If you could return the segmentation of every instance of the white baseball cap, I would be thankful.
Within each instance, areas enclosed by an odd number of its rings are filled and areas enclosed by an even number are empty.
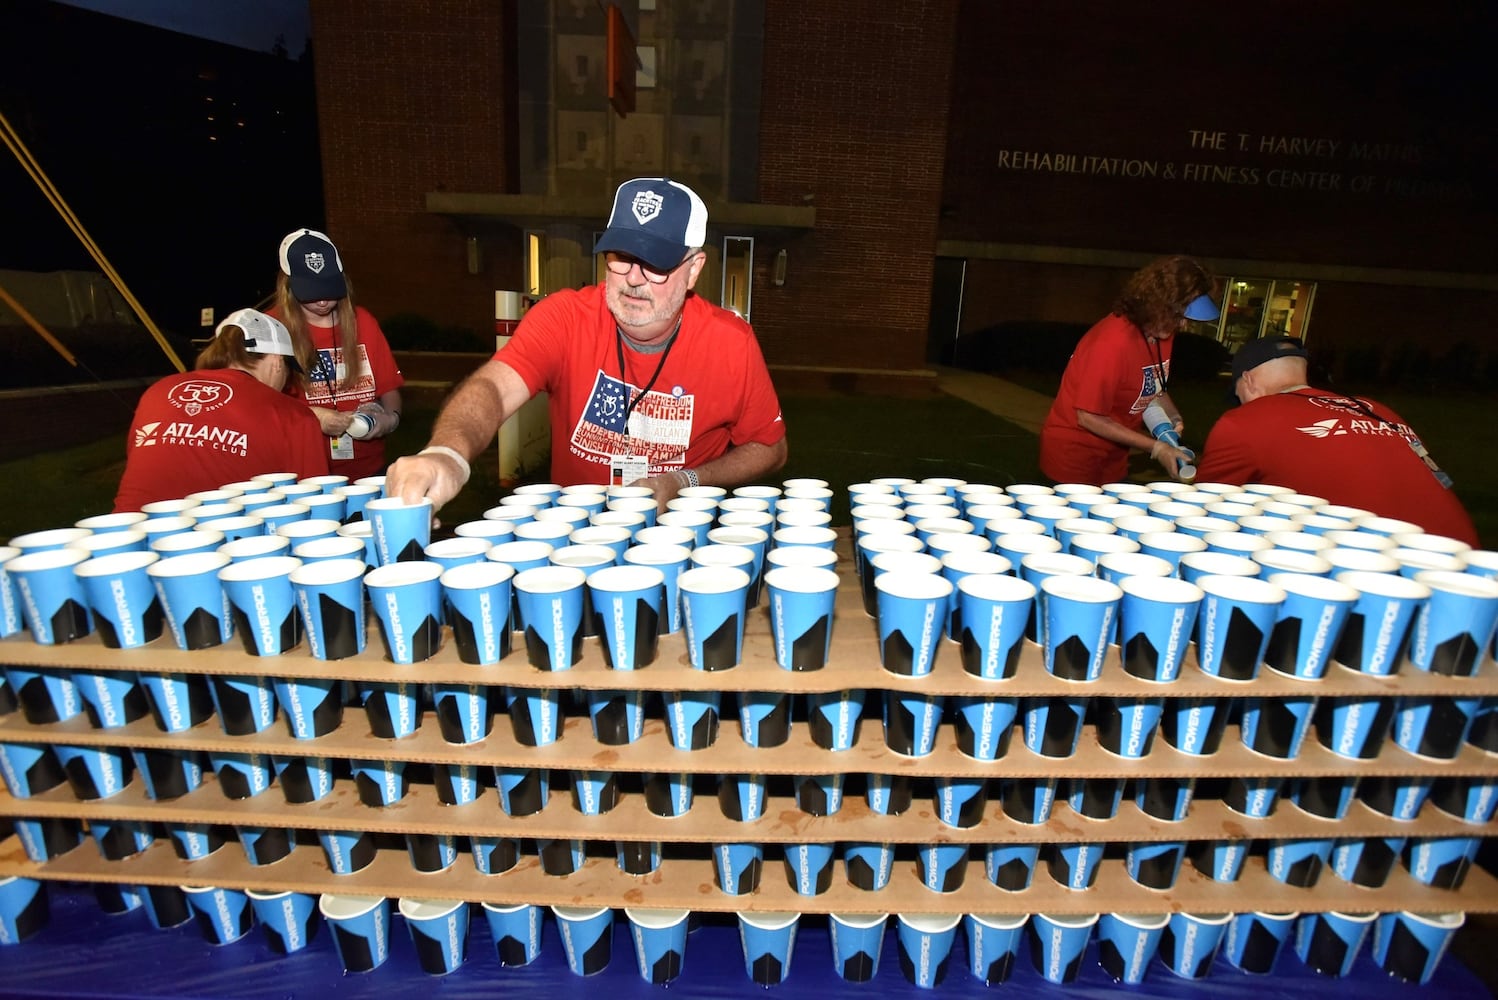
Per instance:
[[[238,328],[242,333],[246,350],[253,353],[282,355],[288,357],[295,365],[296,357],[291,336],[287,328],[279,320],[253,309],[245,308],[232,313],[219,323],[215,331],[215,336],[219,336],[228,328]]]

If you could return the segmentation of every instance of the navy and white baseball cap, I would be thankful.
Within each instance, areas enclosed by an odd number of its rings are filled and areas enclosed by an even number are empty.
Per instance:
[[[614,251],[634,257],[656,270],[667,271],[680,264],[688,249],[704,246],[706,239],[707,209],[701,198],[686,185],[664,178],[638,178],[622,183],[617,190],[607,229],[595,244],[594,253]]]
[[[245,308],[232,313],[219,323],[215,331],[215,336],[221,336],[228,327],[238,328],[242,333],[246,350],[252,353],[265,354],[279,354],[295,360],[295,351],[289,331],[279,320],[253,309]]]
[[[282,273],[288,276],[291,293],[300,303],[342,299],[348,294],[340,257],[328,236],[306,228],[289,233],[280,244],[279,261]]]

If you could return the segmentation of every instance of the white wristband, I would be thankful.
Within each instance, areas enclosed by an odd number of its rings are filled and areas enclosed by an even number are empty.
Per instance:
[[[471,475],[470,463],[458,452],[452,448],[444,446],[429,446],[418,453],[420,455],[436,454],[444,456],[449,458],[458,464],[462,472],[462,480],[461,485],[467,482]]]

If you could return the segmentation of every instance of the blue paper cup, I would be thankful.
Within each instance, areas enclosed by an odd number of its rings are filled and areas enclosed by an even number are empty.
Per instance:
[[[1078,977],[1089,940],[1099,919],[1099,914],[1075,915],[1053,915],[1036,913],[1030,919],[1030,950],[1033,967],[1050,983],[1065,984],[1074,982]]]
[[[1054,676],[1071,681],[1093,681],[1100,677],[1122,592],[1117,585],[1093,577],[1058,575],[1041,580],[1046,626],[1043,632],[1046,670]]]
[[[992,844],[985,849],[985,874],[988,881],[1002,890],[1010,892],[1022,892],[1030,886],[1039,857],[1040,844]]]
[[[323,660],[345,659],[363,651],[365,644],[365,600],[363,578],[366,568],[362,559],[333,559],[299,566],[291,571],[290,577],[308,642],[314,657]]]
[[[844,777],[842,773],[815,775],[798,775],[793,779],[796,799],[799,807],[802,811],[814,816],[829,816],[838,812],[842,806]]]
[[[1045,861],[1051,877],[1064,888],[1077,891],[1088,889],[1094,885],[1106,845],[1101,843],[1062,843],[1043,845],[1040,858]]]
[[[739,936],[744,957],[746,973],[753,982],[764,987],[777,985],[785,980],[790,968],[799,918],[798,913],[749,911],[738,914]]]
[[[1069,576],[1093,578],[1094,564],[1082,557],[1062,554],[1058,552],[1036,552],[1020,557],[1017,564],[1019,576],[1037,587],[1035,609],[1027,624],[1026,637],[1045,648],[1047,643],[1046,628],[1048,623],[1046,607],[1050,598],[1042,586],[1045,580],[1059,576]]]
[[[1294,947],[1301,960],[1315,972],[1335,977],[1345,977],[1350,973],[1359,951],[1378,913],[1344,913],[1332,911],[1305,914],[1296,922]]]
[[[865,799],[870,810],[878,815],[901,815],[909,809],[912,802],[912,779],[906,775],[892,775],[872,772],[865,775],[866,789]]]
[[[457,970],[466,959],[469,918],[468,903],[459,901],[400,898],[398,905],[399,911],[404,919],[416,952],[419,966],[425,972],[432,975],[445,975]]]
[[[1360,778],[1354,777],[1331,776],[1304,777],[1295,782],[1290,793],[1291,799],[1298,808],[1307,813],[1323,818],[1340,820],[1344,819],[1355,797]]]
[[[48,744],[0,742],[0,776],[3,776],[6,788],[12,797],[22,799],[47,791],[64,783],[66,777],[62,767]]]
[[[1339,839],[1334,846],[1330,861],[1332,872],[1345,882],[1369,888],[1380,888],[1386,884],[1389,874],[1394,868],[1406,841],[1404,837],[1376,837]]]
[[[506,688],[507,706],[513,733],[517,742],[525,746],[546,746],[561,739],[563,720],[560,703],[560,692],[553,688],[513,688]]]
[[[1033,609],[1036,589],[1032,583],[1007,575],[974,575],[965,577],[957,583],[957,595],[963,627],[958,639],[961,645],[963,666],[967,673],[990,680],[998,680],[1012,677],[1017,669],[1026,623]]]
[[[19,595],[16,585],[6,569],[8,561],[22,554],[22,550],[13,546],[0,546],[0,639],[19,633],[23,627],[24,619]]]
[[[520,967],[528,965],[540,956],[543,937],[544,911],[541,907],[528,903],[505,905],[484,902],[482,908],[489,928],[490,938],[500,965],[504,967]]]
[[[318,831],[318,838],[331,873],[340,876],[353,874],[367,867],[373,862],[377,852],[372,833],[364,831],[325,831]]]
[[[1480,698],[1441,696],[1407,696],[1395,700],[1392,730],[1396,744],[1408,752],[1421,757],[1440,760],[1454,759],[1460,752],[1479,709]]]
[[[611,958],[614,911],[606,907],[586,907],[552,906],[552,911],[556,918],[569,971],[578,976],[590,976],[605,970]]]
[[[1220,949],[1221,956],[1230,964],[1241,971],[1249,974],[1266,975],[1272,972],[1285,942],[1300,915],[1294,912],[1286,913],[1246,912],[1234,914],[1227,927]]]
[[[180,886],[196,917],[200,932],[208,944],[225,945],[238,940],[250,932],[254,922],[254,914],[247,895],[242,891],[227,888],[191,886]]]
[[[795,671],[817,670],[825,666],[829,654],[838,577],[834,571],[816,568],[796,570],[781,568],[768,571],[764,577],[768,589],[772,639],[778,664],[784,669]]]
[[[163,621],[160,601],[147,573],[148,567],[160,558],[155,552],[133,551],[92,557],[74,567],[74,573],[82,582],[86,599],[92,612],[95,628],[103,645],[109,648],[135,648],[153,641],[161,635]]]
[[[897,914],[898,952],[901,970],[907,981],[919,988],[932,989],[944,981],[958,925],[962,920],[962,915],[910,914]]]
[[[143,821],[104,821],[90,819],[89,832],[95,841],[101,857],[109,861],[121,860],[139,853],[149,847],[155,838],[151,823]]]
[[[319,912],[330,928],[339,959],[346,973],[369,972],[381,966],[389,958],[390,901],[386,898],[323,893],[319,900]]]
[[[679,590],[679,579],[690,567],[691,543],[695,542],[695,535],[689,533],[688,543],[682,543],[676,533],[688,530],[663,526],[646,529],[637,537],[638,544],[630,545],[630,537],[626,529],[595,526],[574,532],[574,538],[585,531],[617,533],[615,544],[623,548],[621,558],[624,564],[654,567],[663,573],[665,592],[665,602],[659,625],[661,633],[676,633],[684,626],[684,605]],[[677,538],[677,542],[655,541],[656,535],[646,535],[644,531],[674,533],[664,537]]]
[[[301,521],[310,520],[312,508],[292,501],[253,508],[254,515],[261,519],[265,532],[269,535],[279,535],[279,529],[284,526]],[[172,521],[191,520],[190,518],[171,518]],[[149,537],[152,527],[148,524],[145,529]],[[287,539],[289,551],[291,539],[287,536],[279,536]],[[177,530],[189,530],[190,525]],[[165,529],[158,529],[165,533]]]
[[[721,670],[737,665],[742,655],[747,596],[751,583],[750,575],[742,569],[724,566],[707,566],[686,570],[678,579],[682,619],[686,634],[689,661],[696,670]]]
[[[1126,577],[1118,583],[1123,595],[1120,602],[1118,635],[1125,673],[1146,680],[1160,682],[1173,681],[1178,677],[1204,595],[1196,585],[1171,577]]]
[[[1250,749],[1263,755],[1283,759],[1293,759],[1298,756],[1313,715],[1316,699],[1308,696],[1271,698],[1250,698],[1244,700],[1241,727],[1242,742]]]
[[[1436,889],[1456,889],[1461,887],[1482,842],[1478,837],[1439,837],[1435,838],[1412,838],[1407,843],[1402,856],[1405,868],[1416,881]]]
[[[1469,744],[1489,753],[1498,753],[1498,697],[1485,697],[1481,702],[1468,737]]]
[[[1199,665],[1205,673],[1228,680],[1247,681],[1257,676],[1279,609],[1285,598],[1285,591],[1276,585],[1250,577],[1209,576],[1194,581],[1205,593],[1197,619],[1197,648]]]
[[[217,574],[230,563],[230,558],[222,553],[214,552],[174,556],[152,563],[146,570],[158,597],[165,621],[179,649],[188,650],[209,648],[226,642],[233,632],[231,608]]]
[[[481,791],[477,764],[435,764],[433,768],[433,780],[439,802],[444,805],[464,805],[476,800]]]
[[[1098,923],[1099,965],[1117,983],[1136,985],[1142,983],[1150,963],[1158,949],[1169,919],[1167,914],[1137,914],[1113,913],[1101,915]]]
[[[502,808],[506,815],[520,817],[535,814],[545,807],[549,798],[549,772],[543,769],[495,767],[496,785]]]
[[[53,751],[76,798],[80,800],[98,800],[116,795],[128,785],[133,772],[133,761],[124,749],[88,746],[84,747],[61,744],[53,744]]]
[[[1096,700],[1096,727],[1099,744],[1106,750],[1127,759],[1139,759],[1149,754],[1164,708],[1164,699],[1105,698]]]
[[[36,880],[12,876],[0,879],[0,946],[19,944],[41,931],[50,921],[49,898],[44,883]]]
[[[1310,839],[1277,839],[1269,841],[1266,857],[1266,867],[1271,877],[1290,886],[1305,888],[1312,886],[1317,882],[1326,863],[1330,858],[1334,843],[1330,838]]]
[[[13,546],[24,550],[5,561],[3,570],[14,586],[26,625],[34,641],[41,644],[62,644],[82,637],[92,632],[93,624],[83,583],[73,571],[76,567],[89,559],[88,552],[66,548],[27,550],[20,546]]]
[[[1251,842],[1236,840],[1197,841],[1188,851],[1188,856],[1196,869],[1206,877],[1219,882],[1235,882],[1240,878]]]
[[[935,748],[936,737],[943,710],[944,699],[940,696],[931,696],[900,691],[885,692],[883,716],[885,745],[892,752],[909,757],[922,757],[931,754]]]
[[[889,914],[853,914],[831,913],[829,917],[829,934],[833,955],[834,968],[841,979],[850,982],[868,982],[876,976],[883,947],[883,940]]]
[[[982,761],[993,761],[1007,753],[1021,701],[1015,698],[960,697],[953,700],[955,728],[958,750],[965,756]]]
[[[1498,628],[1498,579],[1489,579],[1469,573],[1433,570],[1415,573],[1414,580],[1431,588],[1430,601],[1416,612],[1410,640],[1410,661],[1416,669],[1450,676],[1467,677],[1475,675],[1483,664]]]
[[[1233,914],[1198,914],[1177,912],[1171,915],[1160,941],[1159,954],[1169,970],[1179,977],[1191,980],[1203,979],[1210,973],[1212,964],[1228,925],[1233,918]]]
[[[138,909],[143,905],[140,893],[137,887],[123,884],[103,883],[96,883],[93,888],[95,899],[102,912],[111,915],[127,913]]]
[[[1350,613],[1334,655],[1336,661],[1356,671],[1377,676],[1389,676],[1398,672],[1407,654],[1410,632],[1417,612],[1430,599],[1430,589],[1422,583],[1391,574],[1348,571],[1336,575],[1335,579],[1356,589],[1359,595]]]
[[[1168,744],[1180,752],[1196,756],[1204,756],[1217,753],[1230,711],[1231,703],[1228,699],[1200,698],[1169,699],[1161,718],[1160,733]]]
[[[684,815],[690,810],[694,800],[693,774],[686,772],[651,772],[643,776],[643,794],[647,809],[653,815],[669,818]]]
[[[894,844],[881,843],[847,843],[842,848],[846,880],[856,888],[866,891],[878,891],[889,884],[895,855]]]
[[[287,556],[266,556],[233,563],[220,570],[219,579],[231,604],[231,617],[248,654],[260,656],[276,656],[293,649],[301,640],[301,620],[289,574],[301,564],[300,560]]]
[[[29,668],[16,665],[4,665],[8,687],[13,693],[27,722],[33,725],[47,724],[71,718],[84,712],[86,704],[69,671],[52,668]]]
[[[387,760],[365,760],[355,759],[350,761],[350,768],[360,800],[366,805],[375,808],[382,808],[395,804],[404,798],[409,788],[409,783],[405,773],[406,765],[405,761]]]
[[[276,678],[274,684],[277,700],[283,709],[289,734],[295,739],[313,739],[333,733],[341,725],[344,706],[341,681],[328,679]]]
[[[585,574],[576,568],[548,566],[520,571],[513,580],[513,587],[518,601],[529,663],[536,668],[551,671],[570,670],[582,656]]]
[[[442,592],[439,580],[444,569],[434,562],[402,560],[402,563],[385,564],[370,571],[364,578],[371,605],[379,622],[387,658],[396,663],[406,664],[428,660],[439,651],[441,640],[441,608]]]
[[[558,539],[558,548],[553,549],[548,558],[549,564],[553,566],[576,568],[586,575],[600,569],[615,566],[619,560],[613,549],[602,545],[561,544],[565,539]],[[582,619],[582,633],[584,637],[596,637],[603,635],[601,617],[595,610],[590,588],[585,585],[583,592]]]
[[[375,551],[372,525],[368,521],[356,520],[342,526],[338,531],[338,536],[357,539],[364,544],[364,561],[370,569],[379,565],[378,557]]]
[[[455,863],[458,855],[457,836],[449,834],[421,834],[407,833],[404,838],[406,842],[408,858],[413,869],[418,872],[429,873],[445,871]]]
[[[489,706],[489,689],[487,685],[435,685],[432,692],[433,704],[443,741],[454,744],[469,744],[478,742],[486,738],[491,728],[492,716]]]
[[[954,587],[950,581],[935,574],[910,574],[887,572],[876,577],[877,605],[881,664],[886,671],[903,676],[924,676],[931,674],[939,648]]]
[[[828,843],[784,845],[784,856],[786,879],[792,891],[801,896],[814,896],[826,892],[831,886],[833,874],[835,845]]]
[[[214,703],[205,677],[197,674],[159,673],[142,672],[138,675],[140,683],[147,693],[152,715],[158,729],[167,732],[183,732],[196,726],[210,718],[214,712]]]
[[[1393,720],[1395,700],[1390,698],[1351,696],[1345,697],[1322,698],[1318,703],[1313,720],[1319,742],[1333,753],[1349,759],[1366,760],[1377,758],[1382,749]]]
[[[1287,595],[1279,610],[1265,654],[1265,664],[1278,672],[1306,680],[1317,680],[1324,676],[1345,625],[1358,598],[1358,591],[1347,584],[1312,575],[1293,573],[1274,573],[1266,581],[1280,587]]]
[[[332,759],[324,757],[306,756],[288,757],[276,755],[272,758],[278,783],[286,802],[293,804],[307,803],[322,799],[332,792],[334,778]]]
[[[637,741],[643,734],[645,713],[644,708],[646,692],[639,690],[622,690],[590,689],[586,695],[594,739],[599,743],[610,746],[625,745]],[[559,717],[556,726],[561,726]]]
[[[1239,776],[1230,780],[1222,798],[1224,805],[1242,815],[1252,818],[1265,818],[1274,814],[1284,779],[1277,777],[1245,777]]]
[[[487,665],[497,663],[511,652],[510,618],[514,570],[506,564],[486,560],[445,570],[439,579],[450,613],[449,617],[459,658],[464,663]]]
[[[1380,914],[1375,926],[1372,957],[1387,974],[1403,981],[1424,985],[1430,981],[1465,918],[1465,914],[1460,912],[1434,913],[1401,912]]]
[[[1365,777],[1360,781],[1357,798],[1376,812],[1396,820],[1408,821],[1416,819],[1430,793],[1434,778],[1427,776],[1400,776],[1378,775]]]
[[[1178,822],[1186,819],[1194,793],[1195,779],[1186,777],[1150,777],[1135,779],[1136,805],[1146,815],[1169,822]]]
[[[1125,780],[1120,778],[1089,777],[1064,779],[1060,787],[1062,796],[1073,811],[1082,817],[1107,820],[1115,817],[1122,798]]]
[[[236,830],[241,846],[249,863],[256,866],[272,864],[289,855],[295,844],[295,835],[292,829],[277,827],[239,826]]]
[[[963,885],[969,864],[969,845],[964,843],[952,844],[933,844],[920,846],[916,850],[916,871],[918,880],[929,891],[940,893],[950,893],[958,891]]]
[[[420,685],[409,682],[360,682],[358,686],[360,698],[373,736],[383,739],[398,739],[408,737],[416,732],[421,722]]]
[[[470,836],[470,851],[477,872],[482,875],[498,875],[513,869],[519,862],[521,841],[515,838]]]
[[[611,669],[622,670],[640,669],[655,661],[661,622],[665,616],[665,579],[661,570],[648,566],[626,565],[604,567],[588,574],[587,587],[592,600],[592,610],[599,618],[606,662]]]
[[[824,749],[842,751],[851,749],[856,741],[866,693],[861,689],[843,689],[838,691],[813,693],[805,696],[807,723],[813,742]]]
[[[1022,699],[1024,715],[1024,738],[1027,748],[1040,756],[1062,758],[1072,756],[1076,751],[1086,711],[1087,699],[1066,697],[1036,697]]]
[[[613,772],[580,770],[573,770],[571,774],[571,789],[574,808],[582,815],[595,816],[611,811],[618,804],[619,792],[617,777]]]
[[[980,777],[956,777],[940,776],[934,779],[935,785],[934,804],[938,820],[948,826],[959,828],[973,828],[983,821],[987,804],[987,779]]]
[[[1130,844],[1126,852],[1125,867],[1128,874],[1136,883],[1149,889],[1168,890],[1175,885],[1187,847],[1186,842],[1138,842]]]
[[[125,672],[99,671],[74,671],[72,675],[73,682],[82,698],[91,726],[107,729],[125,725],[149,714],[150,708],[145,692],[138,684],[134,674]]]
[[[782,745],[789,739],[791,720],[791,699],[789,694],[782,692],[740,692],[737,699],[741,735],[746,745],[753,747],[770,747]]]
[[[1430,797],[1432,804],[1443,812],[1469,823],[1480,824],[1490,822],[1498,805],[1498,778],[1483,777],[1458,777],[1437,779],[1433,785]]]
[[[227,542],[216,550],[230,557],[232,563],[238,563],[255,559],[289,555],[290,549],[289,540],[282,536],[257,533]]]
[[[760,774],[730,773],[722,775],[719,780],[718,797],[723,815],[729,819],[742,822],[752,822],[763,816],[766,803],[765,775]]]
[[[621,841],[615,841],[615,855],[616,865],[620,871],[630,875],[648,875],[658,870],[662,860],[662,843],[654,841]]]
[[[714,845],[712,854],[715,879],[720,890],[729,895],[751,895],[758,889],[763,868],[763,849],[760,843],[721,843]]]
[[[205,858],[220,849],[226,841],[221,830],[209,824],[185,823],[165,823],[165,827],[170,837],[172,845],[177,857],[185,861],[193,861]]]
[[[264,537],[264,524],[259,517],[242,510],[240,515],[215,519],[211,522],[212,528],[224,535],[226,544],[254,537]],[[224,550],[221,545],[219,551]]]
[[[424,561],[424,550],[431,540],[432,505],[430,499],[424,498],[416,504],[408,504],[396,497],[382,497],[367,501],[362,508],[363,517],[372,523],[376,554],[380,566],[402,561]]]
[[[141,775],[148,797],[154,800],[163,801],[179,798],[196,789],[201,785],[205,768],[202,754],[197,751],[186,750],[131,748],[130,753],[136,769]]]

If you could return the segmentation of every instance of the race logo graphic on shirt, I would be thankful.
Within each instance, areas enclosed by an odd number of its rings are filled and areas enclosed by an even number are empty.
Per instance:
[[[136,447],[145,447],[157,444],[156,431],[160,426],[160,422],[150,422],[134,430],[134,443]]]
[[[195,416],[215,410],[225,405],[232,399],[233,391],[230,386],[222,382],[200,379],[192,379],[176,385],[168,392],[167,401],[189,416]]]
[[[1348,435],[1361,436],[1392,436],[1416,441],[1413,429],[1407,425],[1381,419],[1352,400],[1345,397],[1305,397],[1307,402],[1320,409],[1333,411],[1343,415],[1313,422],[1310,426],[1296,427],[1298,431],[1312,438],[1324,438]]]
[[[638,388],[600,370],[586,405],[572,433],[570,443],[572,452],[580,457],[606,464],[615,455],[634,454],[647,458],[653,473],[665,466],[682,464],[690,438],[695,396],[688,393],[677,395],[654,391],[641,396]],[[625,436],[626,420],[629,434]],[[630,401],[635,404],[629,412]]]
[[[314,405],[332,405],[335,400],[352,400],[365,403],[376,398],[375,384],[364,344],[358,344],[357,349],[359,356],[361,374],[352,386],[345,387],[340,383],[346,372],[341,348],[319,349],[308,375],[308,383],[305,396],[307,402]]]
[[[631,204],[631,212],[641,225],[645,225],[660,214],[663,206],[663,199],[661,195],[647,191],[640,191],[634,197]]]
[[[189,421],[155,422],[144,424],[134,430],[133,435],[134,446],[138,448],[158,445],[197,448],[222,452],[241,457],[247,456],[249,445],[248,435],[240,430]]]
[[[1170,361],[1166,360],[1160,365],[1148,364],[1141,367],[1141,386],[1139,396],[1130,406],[1130,414],[1142,413],[1153,400],[1165,391],[1164,380],[1168,378]]]

